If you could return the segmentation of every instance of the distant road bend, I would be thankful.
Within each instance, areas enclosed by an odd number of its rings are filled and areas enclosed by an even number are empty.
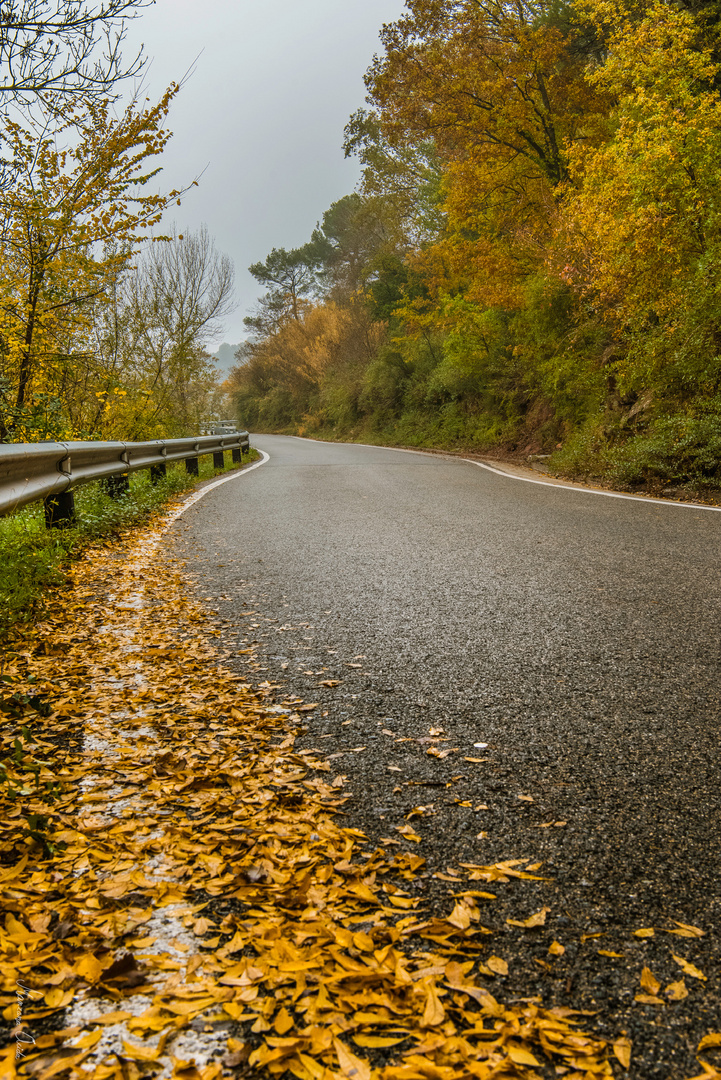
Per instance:
[[[236,653],[244,641],[259,643],[245,672],[318,703],[305,743],[339,755],[336,765],[358,797],[347,804],[348,817],[376,842],[417,803],[433,806],[422,844],[430,874],[466,863],[537,857],[554,881],[529,897],[529,908],[550,905],[549,932],[568,944],[564,979],[550,977],[524,938],[508,936],[519,955],[508,982],[513,992],[579,1007],[582,1003],[636,1032],[639,1076],[680,1076],[694,1066],[693,1039],[721,1027],[716,977],[721,970],[716,930],[721,914],[719,680],[721,513],[612,497],[513,480],[452,457],[258,435],[251,442],[271,457],[250,475],[219,487],[173,525],[173,544],[224,621],[224,643]],[[677,978],[668,943],[690,957],[692,944],[710,980],[689,986],[689,998],[660,1014],[632,1002],[642,965]],[[673,919],[705,929],[704,940],[632,937],[638,927],[670,927]],[[439,761],[418,740],[441,727],[453,753]],[[598,957],[599,946],[626,957],[623,962]],[[425,884],[432,900],[437,882],[430,876]]]

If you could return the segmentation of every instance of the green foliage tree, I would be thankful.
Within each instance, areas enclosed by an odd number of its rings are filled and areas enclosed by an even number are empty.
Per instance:
[[[289,250],[274,248],[263,262],[255,262],[247,269],[267,291],[259,301],[256,313],[244,320],[249,329],[261,334],[275,329],[289,317],[299,320],[307,298],[317,289],[318,254],[313,245],[309,244],[301,248]]]
[[[642,0],[626,3],[600,0],[408,0],[400,18],[382,28],[383,50],[367,72],[368,106],[352,115],[345,132],[345,151],[359,156],[363,173],[359,191],[329,208],[302,256],[313,267],[314,283],[297,318],[303,327],[303,349],[290,348],[287,293],[274,293],[276,319],[257,325],[257,337],[244,349],[245,374],[239,376],[243,405],[267,424],[419,443],[497,447],[518,452],[561,449],[554,460],[570,472],[603,471],[625,483],[673,478],[721,485],[721,314],[717,294],[720,252],[717,206],[721,163],[719,7],[716,0]],[[362,309],[376,344],[366,360],[341,341],[333,361],[307,366],[320,347],[320,316],[311,324],[309,314],[332,309],[349,313]]]

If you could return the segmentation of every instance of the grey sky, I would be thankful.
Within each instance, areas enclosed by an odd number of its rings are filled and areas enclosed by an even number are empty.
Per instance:
[[[194,72],[174,104],[169,120],[174,136],[164,156],[164,185],[182,186],[206,169],[198,187],[188,194],[174,217],[181,232],[206,224],[219,249],[232,257],[236,266],[239,307],[219,340],[238,342],[244,335],[243,320],[260,290],[245,268],[264,257],[274,246],[295,247],[306,241],[327,206],[352,190],[360,174],[356,160],[343,160],[342,133],[349,114],[364,103],[363,73],[379,47],[378,34],[382,24],[399,17],[404,0],[159,0],[129,27],[127,52],[143,42],[151,64],[146,80],[148,95],[155,99],[172,80],[179,80],[200,52]]]

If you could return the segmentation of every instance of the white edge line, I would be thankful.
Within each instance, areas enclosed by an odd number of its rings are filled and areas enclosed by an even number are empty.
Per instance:
[[[721,507],[692,503],[679,502],[674,500],[658,499],[619,493],[578,486],[563,482],[556,483],[517,475],[495,468],[487,464],[455,455],[446,455],[452,460],[460,460],[479,467],[507,479],[574,492],[639,502],[647,505],[652,504],[668,507],[717,512],[721,512]],[[376,444],[345,443],[341,445],[357,445],[375,449],[383,449],[426,456],[437,457],[442,455],[428,451],[386,446]],[[289,436],[304,441],[309,441],[326,445],[335,445],[328,441],[299,436]]]
[[[460,458],[464,461],[508,479],[544,486],[587,494],[640,502],[647,505],[652,504],[669,507],[670,506],[687,509],[721,512],[721,507],[710,506],[705,504],[687,503],[670,500],[650,498],[588,488],[562,483],[556,483],[519,476],[494,468],[489,465],[469,459]]]
[[[168,528],[188,509],[212,490],[225,483],[243,476],[263,465],[270,459],[270,455],[263,451],[258,451],[262,456],[261,460],[245,468],[233,472],[218,479],[190,495],[185,501],[168,516],[163,523],[163,533]]]

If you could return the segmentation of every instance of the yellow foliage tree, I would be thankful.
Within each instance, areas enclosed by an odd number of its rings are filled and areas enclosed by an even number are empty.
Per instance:
[[[594,139],[596,122],[606,109],[605,96],[583,79],[587,58],[574,45],[574,29],[555,24],[551,5],[524,0],[512,5],[491,0],[408,0],[408,13],[382,30],[386,55],[376,60],[366,77],[371,99],[378,108],[382,130],[389,142],[402,145],[432,138],[445,164],[444,189],[445,233],[432,253],[424,254],[421,266],[432,292],[440,296],[460,292],[480,306],[518,307],[522,302],[522,284],[529,272],[543,261],[558,203],[569,180],[567,151],[577,138]]]
[[[628,12],[607,0],[587,0],[583,9],[605,32],[609,52],[603,65],[589,73],[589,81],[617,100],[607,141],[601,146],[574,145],[569,158],[576,193],[569,199],[561,232],[567,245],[559,248],[557,271],[580,292],[620,339],[633,343],[619,372],[635,388],[650,388],[665,366],[666,375],[699,387],[698,363],[707,369],[709,358],[721,351],[721,307],[717,299],[717,283],[721,265],[721,225],[718,214],[718,193],[721,182],[721,101],[713,84],[720,69],[703,46],[698,23],[691,14],[657,0]],[[719,376],[709,371],[708,390],[714,390]]]
[[[118,275],[149,228],[158,223],[165,208],[181,192],[157,193],[149,185],[160,170],[155,161],[172,134],[162,126],[178,88],[174,83],[156,105],[139,107],[134,102],[116,119],[107,100],[90,100],[66,113],[62,126],[38,137],[35,131],[16,122],[6,124],[6,144],[14,162],[15,185],[0,193],[0,342],[3,385],[0,400],[0,439],[39,437],[28,426],[28,410],[35,392],[60,395],[76,364],[92,360],[91,334],[94,310],[111,292]]]

